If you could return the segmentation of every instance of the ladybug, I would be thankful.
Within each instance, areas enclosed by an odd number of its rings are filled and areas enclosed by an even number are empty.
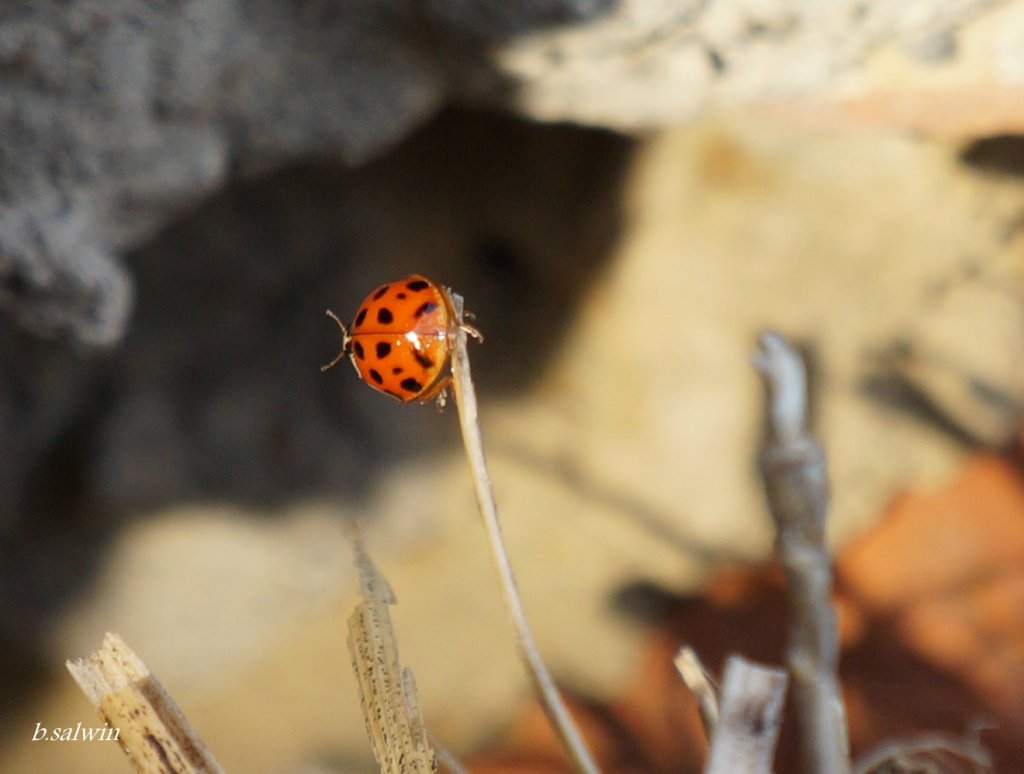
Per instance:
[[[338,324],[342,334],[342,348],[338,355],[320,370],[326,371],[348,355],[361,379],[375,389],[405,403],[416,401],[424,403],[436,397],[440,406],[444,406],[446,389],[451,380],[451,353],[455,335],[461,330],[482,341],[480,332],[464,322],[458,312],[449,290],[420,275],[411,275],[402,279],[381,285],[367,296],[357,310],[350,329],[330,309],[326,313]]]

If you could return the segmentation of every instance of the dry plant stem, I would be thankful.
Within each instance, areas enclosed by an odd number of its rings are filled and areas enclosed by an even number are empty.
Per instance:
[[[428,731],[428,737],[432,746],[433,746],[438,763],[451,774],[469,774],[456,755],[433,734]]]
[[[678,652],[674,660],[674,664],[683,681],[698,700],[698,710],[706,737],[710,742],[712,738],[719,719],[719,709],[718,698],[711,680],[693,648],[684,645]]]
[[[792,618],[787,656],[799,721],[806,770],[821,774],[846,774],[850,769],[845,714],[837,675],[838,645],[835,614],[830,601],[832,578],[831,560],[824,541],[829,495],[823,448],[807,433],[806,381],[802,358],[781,335],[767,331],[760,336],[760,348],[753,361],[766,380],[769,437],[762,457],[762,471],[769,505],[776,530],[776,550],[785,571]]]
[[[578,730],[575,726],[537,649],[522,606],[512,569],[503,542],[495,501],[484,454],[475,393],[472,382],[466,343],[467,335],[461,328],[455,336],[453,356],[453,385],[465,449],[473,480],[475,492],[493,562],[497,571],[506,609],[517,636],[518,652],[526,667],[543,708],[554,727],[577,770],[581,772],[596,773],[598,769]]]
[[[169,695],[142,662],[118,635],[107,633],[100,649],[85,658],[66,661],[66,667],[103,719],[110,727],[118,729],[118,742],[136,771],[148,774],[219,774],[222,770]]]
[[[348,645],[357,682],[364,719],[374,756],[383,774],[426,774],[436,771],[436,762],[419,707],[414,677],[409,669],[402,668],[399,660],[398,647],[388,609],[397,600],[386,580],[377,572],[363,546],[358,529],[354,527],[351,532],[362,600],[349,618]]]
[[[726,665],[721,694],[720,716],[711,743],[705,774],[770,774],[779,732],[787,682],[785,670],[760,665],[737,656],[730,656]]]
[[[976,735],[964,738],[958,738],[942,734],[927,734],[914,738],[888,742],[862,756],[854,767],[855,774],[880,774],[884,772],[943,771],[968,771],[974,774],[988,774],[995,771],[991,755],[981,744]],[[957,760],[964,765],[956,769],[949,759]]]

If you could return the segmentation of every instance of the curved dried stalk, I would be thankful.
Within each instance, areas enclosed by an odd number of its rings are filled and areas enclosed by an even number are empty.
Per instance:
[[[524,663],[543,708],[577,770],[589,774],[596,774],[598,769],[582,737],[573,722],[545,665],[540,656],[526,618],[501,533],[496,504],[486,463],[467,349],[467,330],[460,328],[454,336],[452,374],[455,397],[465,449],[473,480],[475,492],[493,562],[497,571],[505,605],[516,634],[519,656]],[[461,298],[452,293],[457,312],[461,313]]]

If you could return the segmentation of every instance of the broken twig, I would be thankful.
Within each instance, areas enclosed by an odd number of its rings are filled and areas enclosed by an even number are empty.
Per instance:
[[[66,667],[101,717],[112,728],[117,729],[117,740],[135,770],[143,774],[221,774],[222,770],[168,693],[118,634],[106,633],[100,649],[85,658],[66,661]]]
[[[719,711],[718,698],[712,681],[693,648],[684,645],[678,652],[674,660],[674,664],[682,680],[698,700],[698,709],[705,735],[708,740],[712,738],[719,719]]]
[[[379,574],[366,553],[357,532],[353,531],[353,543],[362,599],[349,619],[348,645],[359,690],[361,705],[374,756],[383,774],[426,774],[437,771],[437,763],[419,708],[414,678],[411,671],[401,667],[398,656],[398,647],[387,606],[395,604],[395,597],[386,580]]]
[[[760,348],[752,361],[763,375],[767,390],[768,438],[762,457],[762,472],[769,506],[776,530],[776,551],[785,571],[792,619],[787,656],[801,732],[805,768],[818,774],[847,774],[850,769],[845,713],[838,680],[838,642],[835,614],[830,602],[832,578],[831,559],[824,540],[829,497],[825,457],[821,446],[808,434],[807,392],[804,365],[798,353],[781,335],[767,331],[760,336]]]
[[[779,732],[787,682],[785,670],[760,665],[737,656],[730,656],[726,664],[721,695],[720,717],[712,738],[705,774],[770,774]]]

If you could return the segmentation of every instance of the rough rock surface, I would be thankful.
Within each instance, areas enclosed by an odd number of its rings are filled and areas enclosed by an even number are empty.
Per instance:
[[[487,100],[547,120],[567,120],[628,130],[648,130],[716,110],[797,103],[803,111],[826,113],[837,105],[899,121],[901,112],[884,105],[894,68],[875,65],[887,49],[903,52],[926,73],[898,91],[911,94],[936,71],[963,86],[920,104],[915,114],[935,112],[933,103],[983,94],[968,123],[977,132],[979,122],[1024,125],[1020,112],[992,106],[1020,96],[1024,57],[1024,5],[1017,3],[977,39],[959,77],[948,77],[962,27],[997,2],[990,0],[921,0],[911,3],[816,2],[809,0],[714,3],[695,0],[557,0],[510,4],[494,0],[419,3],[309,0],[305,2],[199,0],[158,7],[136,0],[112,3],[78,0],[72,3],[7,2],[0,15],[0,308],[35,333],[68,334],[88,345],[114,344],[123,335],[132,307],[132,282],[118,255],[235,174],[318,154],[357,163],[385,150],[446,103],[461,99]]]
[[[22,325],[38,333],[69,333],[85,344],[112,344],[123,336],[131,306],[131,283],[116,254],[149,235],[175,213],[224,184],[228,176],[314,156],[327,156],[353,163],[363,161],[395,143],[436,111],[460,83],[477,85],[498,77],[482,62],[481,48],[498,39],[553,24],[591,18],[605,5],[592,0],[506,4],[500,3],[308,2],[201,0],[162,6],[136,0],[113,3],[82,0],[71,3],[6,2],[0,14],[0,305]]]
[[[513,42],[501,51],[497,61],[519,86],[517,106],[532,115],[548,119],[568,119],[630,131],[686,121],[710,111],[752,106],[799,105],[842,112],[844,104],[884,87],[875,62],[895,51],[905,62],[901,95],[915,82],[940,72],[950,88],[957,80],[948,78],[958,59],[958,46],[974,46],[971,57],[959,57],[960,70],[971,74],[974,88],[983,83],[1003,91],[1007,98],[1020,95],[1024,34],[1022,4],[987,0],[918,0],[903,3],[787,0],[747,0],[731,2],[625,0],[601,18],[568,30],[549,30]],[[989,9],[1010,6],[1000,22],[974,36],[970,24]]]

